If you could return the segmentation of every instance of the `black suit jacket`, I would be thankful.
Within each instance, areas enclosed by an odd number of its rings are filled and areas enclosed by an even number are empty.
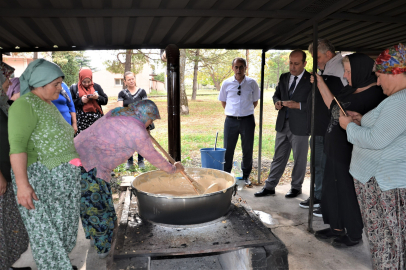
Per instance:
[[[290,72],[282,74],[280,77],[280,79],[275,91],[273,98],[274,104],[278,101],[285,101],[292,100],[301,103],[301,110],[297,109],[289,109],[289,126],[291,131],[294,135],[305,136],[309,135],[307,127],[307,104],[308,98],[312,88],[312,84],[310,82],[310,72],[305,71],[296,88],[291,98],[290,99],[288,94],[289,86]],[[282,107],[278,114],[276,125],[276,131],[280,132],[283,128],[285,120],[285,116],[287,108],[286,107]]]

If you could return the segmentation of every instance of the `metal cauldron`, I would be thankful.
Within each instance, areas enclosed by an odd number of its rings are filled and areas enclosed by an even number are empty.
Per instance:
[[[142,183],[146,182],[155,177],[163,174],[160,170],[148,172],[140,175],[135,178],[132,183],[132,193],[137,196],[139,213],[142,218],[153,222],[178,225],[196,224],[211,221],[225,215],[230,208],[232,195],[236,193],[237,187],[234,177],[230,174],[219,170],[204,168],[185,168],[188,175],[196,174],[202,176],[206,174],[214,176],[217,178],[223,178],[230,182],[231,186],[223,190],[208,194],[198,196],[186,197],[178,197],[163,195],[159,195],[138,190],[137,186]]]

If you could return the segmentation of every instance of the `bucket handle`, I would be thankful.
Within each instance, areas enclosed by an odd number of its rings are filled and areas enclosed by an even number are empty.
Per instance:
[[[225,160],[224,162],[221,162],[217,160],[213,157],[212,158],[212,154],[211,156],[209,152],[206,152],[213,160],[221,164],[225,164]]]

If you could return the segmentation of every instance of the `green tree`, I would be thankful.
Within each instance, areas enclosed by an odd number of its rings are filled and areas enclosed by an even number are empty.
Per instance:
[[[286,51],[273,51],[269,52],[269,57],[267,57],[265,70],[266,74],[265,78],[267,79],[268,83],[274,83],[274,84],[278,83],[281,74],[282,74],[289,71],[289,56],[290,52]]]
[[[166,73],[162,72],[158,74],[153,78],[158,81],[163,82],[165,81],[165,74]]]
[[[149,58],[147,53],[140,50],[128,50],[124,51],[117,51],[115,52],[116,56],[117,59],[104,61],[103,63],[106,67],[106,69],[110,72],[118,74],[122,74],[126,71],[125,66],[126,61],[130,56],[131,60],[131,70],[134,74],[138,74],[142,69],[145,63],[147,63]]]
[[[81,67],[78,58],[83,57],[83,51],[61,51],[55,52],[57,51],[53,52],[52,53],[52,61],[58,65],[64,73],[65,75],[64,82],[69,86],[78,82],[78,76],[80,68]]]
[[[212,49],[209,50],[207,49],[200,49],[200,58],[201,72],[205,73],[205,74],[209,75],[214,85],[219,92],[220,88],[222,82],[227,78],[231,76],[232,72],[232,60],[236,57],[240,56],[241,52],[237,50]]]

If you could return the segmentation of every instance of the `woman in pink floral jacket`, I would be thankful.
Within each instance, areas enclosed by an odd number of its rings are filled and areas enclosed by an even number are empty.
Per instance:
[[[154,102],[147,100],[143,100],[131,104],[124,108],[115,108],[77,136],[74,140],[76,149],[80,157],[82,169],[81,189],[82,193],[80,206],[82,222],[87,240],[91,238],[100,258],[106,257],[111,247],[111,240],[116,216],[112,202],[110,185],[111,171],[119,165],[125,162],[134,152],[138,152],[154,166],[170,174],[185,170],[179,161],[172,165],[153,147],[148,131],[145,129],[155,120],[160,118],[158,109]]]

